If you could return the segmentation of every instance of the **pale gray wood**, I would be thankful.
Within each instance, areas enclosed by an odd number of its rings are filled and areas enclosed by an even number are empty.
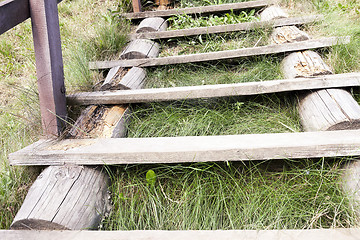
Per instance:
[[[349,197],[351,209],[355,212],[359,220],[360,216],[360,162],[356,161],[351,161],[346,164],[344,168],[343,174],[341,180],[341,184],[343,189],[348,196]]]
[[[281,68],[285,78],[289,78],[308,77],[312,76],[332,74],[330,67],[323,61],[320,55],[313,51],[305,51],[299,52],[292,53],[286,57],[284,59],[281,64]]]
[[[143,20],[141,22],[137,28],[135,32],[138,33],[154,32],[161,31],[166,31],[166,30],[168,26],[168,22],[164,19],[160,17],[153,17],[151,18],[146,18]]]
[[[297,25],[309,23],[319,20],[323,18],[321,15],[314,15],[310,16],[290,18],[277,19],[269,21],[251,22],[240,23],[236,24],[232,24],[216,26],[203,27],[187,29],[173,30],[169,31],[153,32],[142,33],[134,34],[130,34],[130,39],[163,39],[181,37],[198,35],[207,34],[222,33],[238,31],[246,31],[260,28],[269,27],[276,27],[290,25]]]
[[[122,75],[117,73],[119,72],[117,71],[124,71],[122,68],[118,67],[113,67],[109,72],[103,84],[100,89],[101,91],[110,90],[120,90],[139,89],[144,87],[146,76],[146,72],[143,68],[133,67],[122,77]]]
[[[120,69],[120,67],[118,66],[110,69],[101,87],[100,88],[101,91],[108,90],[110,90],[113,86],[114,79],[118,78],[116,77],[117,74]]]
[[[135,39],[130,43],[122,53],[120,56],[120,59],[129,59],[150,58],[155,58],[157,57],[159,53],[160,45],[157,43],[150,40],[144,39]],[[118,65],[114,66],[115,67]]]
[[[263,11],[260,13],[260,17],[262,21],[267,21],[275,19],[283,18],[287,18],[288,16],[288,14],[281,8],[277,6],[273,5],[273,6],[268,7]]]
[[[360,129],[360,107],[350,93],[342,89],[325,89],[320,91],[311,92],[302,97],[299,102],[299,114],[302,125],[305,131],[323,131],[330,130],[353,129]]]
[[[286,43],[302,41],[309,40],[310,38],[308,34],[303,31],[302,31],[295,26],[285,26],[283,27],[279,27],[274,29],[274,31],[273,31],[270,39],[271,43],[279,44]]]
[[[109,194],[107,188],[109,181],[109,177],[100,170],[96,168],[71,165],[65,165],[63,166],[52,166],[45,169],[39,176],[30,189],[26,197],[11,226],[11,229],[27,229],[32,230],[55,229],[59,230],[64,229],[70,229],[75,230],[96,228],[105,214],[110,211]]]
[[[179,240],[264,240],[353,240],[357,239],[360,233],[360,229],[356,228],[339,228],[337,229],[313,229],[281,230],[197,230],[168,231],[162,230],[148,230],[126,231],[22,231],[0,230],[0,238],[7,240],[65,240],[63,239],[72,240],[115,240],[113,239],[122,240]]]
[[[197,54],[184,55],[147,59],[134,59],[128,60],[106,61],[91,62],[89,65],[90,69],[105,69],[118,66],[123,67],[130,67],[134,66],[141,67],[145,67],[176,64],[220,60],[230,59],[253,56],[298,51],[319,48],[340,44],[345,44],[350,42],[350,37],[332,37],[328,38],[315,39],[299,42],[290,43],[275,45],[270,45],[266,46],[223,51],[214,52]]]
[[[341,87],[360,86],[360,73],[349,73],[345,74],[332,75],[309,78],[304,78],[277,80],[258,82],[253,82],[229,84],[191,86],[181,87],[163,88],[143,89],[127,91],[87,92],[73,94],[66,97],[69,104],[78,104],[82,105],[97,104],[117,104],[134,103],[151,102],[166,101],[188,99],[207,98],[233,96],[245,96],[272,93],[292,91],[306,90],[328,88]]]
[[[115,128],[111,137],[114,138],[123,138],[127,137],[128,131],[128,127],[130,123],[131,119],[131,111],[129,107],[127,107],[121,118]]]
[[[339,131],[305,132],[299,133],[254,134],[242,135],[210,136],[201,136],[150,138],[122,138],[100,139],[70,139],[58,141],[41,140],[15,153],[9,154],[9,161],[11,165],[61,165],[65,163],[92,165],[107,164],[137,164],[160,163],[200,162],[221,161],[246,161],[255,160],[313,158],[323,157],[360,156],[360,130],[344,130]]]
[[[261,0],[257,1],[254,1],[234,3],[227,4],[215,5],[197,7],[185,8],[165,10],[155,11],[149,11],[134,13],[124,13],[120,15],[128,19],[139,19],[151,17],[167,17],[176,15],[189,14],[194,14],[213,13],[220,12],[233,11],[252,8],[260,8],[268,5],[274,2],[273,0]]]

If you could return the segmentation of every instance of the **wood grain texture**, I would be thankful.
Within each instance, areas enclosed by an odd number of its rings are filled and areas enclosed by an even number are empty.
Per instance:
[[[109,194],[107,188],[109,181],[108,176],[98,169],[94,168],[71,165],[53,166],[47,168],[39,175],[37,179],[31,187],[26,197],[11,226],[11,229],[37,230],[52,229],[60,230],[65,229],[79,230],[96,228],[103,217],[104,213],[109,211]]]
[[[342,89],[325,89],[307,93],[307,94],[299,99],[299,114],[302,125],[305,131],[323,131],[330,130],[353,129],[360,129],[360,107],[350,93]]]
[[[159,53],[160,45],[157,43],[150,40],[144,39],[135,39],[127,46],[120,56],[120,59],[129,59],[150,58],[155,58],[157,57]]]
[[[341,240],[357,240],[360,233],[360,229],[356,228],[346,228],[342,229],[319,229],[283,230],[206,230],[170,231],[152,230],[124,231],[22,231],[0,230],[0,238],[7,240],[65,240],[99,240],[97,239],[106,240],[162,240],[186,240],[190,239],[195,240],[248,240]]]
[[[272,93],[292,91],[316,89],[340,87],[360,86],[360,73],[350,73],[346,74],[342,74],[316,77],[312,78],[301,78],[293,79],[275,80],[260,82],[255,82],[228,84],[194,86],[182,87],[165,88],[143,89],[127,91],[86,92],[69,95],[67,97],[68,104],[78,104],[82,105],[97,104],[118,104],[131,103],[152,102],[178,100],[188,99],[207,98],[233,96],[245,96]]]
[[[159,31],[159,32],[163,31],[167,31],[166,30],[168,26],[168,22],[164,19],[160,17],[154,17],[152,18],[147,18],[141,21],[135,32],[138,33],[155,32]]]
[[[206,136],[195,137],[193,136],[183,137],[141,138],[84,139],[70,139],[58,141],[41,140],[15,153],[10,154],[9,159],[11,165],[62,165],[66,163],[90,165],[107,164],[136,164],[159,163],[203,162],[220,161],[245,161],[256,160],[314,158],[323,157],[360,156],[360,130],[343,130],[339,131],[309,132],[299,133],[254,134],[246,135]]]
[[[167,10],[153,11],[148,11],[136,13],[125,13],[120,15],[128,19],[141,19],[151,17],[168,17],[181,14],[196,14],[213,13],[220,12],[233,11],[252,8],[260,8],[266,6],[270,4],[275,1],[269,0],[260,0],[258,1],[254,1],[234,3],[227,4],[215,5],[196,7],[184,8]]]
[[[288,14],[281,8],[277,6],[274,5],[274,6],[267,7],[265,10],[260,13],[260,18],[262,21],[266,21],[283,18],[288,18]]]
[[[306,33],[295,26],[283,26],[285,27],[281,27],[275,28],[271,35],[270,39],[271,43],[276,44],[288,43],[309,40],[310,36]]]
[[[146,76],[146,72],[143,68],[133,67],[129,70],[124,69],[119,67],[113,67],[115,68],[111,68],[105,80],[100,89],[101,91],[112,90],[121,90],[140,89],[144,87]]]
[[[350,42],[350,37],[332,37],[328,38],[315,39],[299,42],[265,46],[232,50],[214,52],[197,54],[182,55],[148,59],[132,59],[128,60],[106,61],[90,62],[89,67],[92,69],[105,69],[118,66],[123,67],[131,67],[135,66],[140,67],[145,67],[176,64],[221,60],[234,59],[238,58],[261,55],[274,54],[320,48],[327,47],[339,44],[345,44]]]
[[[130,34],[130,39],[164,39],[182,37],[198,35],[207,34],[222,33],[240,31],[247,31],[260,28],[269,27],[275,27],[291,25],[297,25],[310,23],[322,19],[322,15],[315,15],[309,16],[290,18],[277,19],[270,21],[250,22],[234,24],[215,26],[203,27],[187,29],[176,30],[155,32],[140,33],[134,34]]]
[[[57,0],[30,0],[30,11],[33,34],[37,74],[40,106],[44,134],[50,137],[60,135],[65,125],[63,119],[66,119],[67,115],[65,92],[63,67],[59,23],[57,5]]]
[[[323,61],[320,55],[313,51],[305,51],[299,52],[292,53],[283,59],[281,63],[281,68],[285,78],[292,79],[290,78],[308,77],[322,75],[332,74],[330,67]]]

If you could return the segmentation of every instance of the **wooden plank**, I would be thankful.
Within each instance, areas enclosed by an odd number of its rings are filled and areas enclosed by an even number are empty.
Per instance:
[[[254,160],[287,159],[354,156],[360,155],[360,130],[343,130],[337,131],[290,133],[234,135],[216,136],[198,136],[176,137],[144,138],[85,139],[68,139],[59,141],[51,140],[41,140],[15,153],[9,155],[10,165],[61,165],[66,163],[70,164],[93,165],[168,163],[225,161],[247,161]]]
[[[27,0],[6,0],[1,2],[0,3],[0,35],[22,22],[29,18],[30,14],[29,5],[29,1]]]
[[[257,1],[254,1],[235,3],[216,5],[196,7],[186,8],[175,9],[155,11],[148,11],[135,13],[125,13],[120,15],[128,19],[141,19],[151,17],[168,17],[176,15],[189,14],[196,14],[213,13],[239,10],[253,8],[260,8],[268,5],[274,2],[273,0],[261,0]]]
[[[130,35],[130,39],[163,39],[181,37],[198,35],[205,34],[224,33],[228,32],[241,31],[246,31],[259,28],[270,27],[268,26],[277,27],[282,26],[297,25],[309,23],[322,19],[322,15],[313,15],[311,16],[299,17],[278,19],[270,21],[250,22],[234,24],[222,25],[217,26],[203,27],[187,29],[176,30],[157,32],[152,32],[132,34]]]
[[[39,96],[43,130],[45,135],[49,136],[59,136],[65,125],[63,119],[66,119],[67,114],[66,103],[63,67],[60,34],[58,13],[56,0],[30,0],[30,11],[33,33],[35,54],[38,83]]]
[[[115,239],[120,240],[141,240],[145,239],[150,240],[165,240],[169,239],[176,240],[185,240],[189,239],[196,240],[234,240],[238,239],[255,240],[335,240],[351,240],[358,239],[360,232],[360,228],[346,228],[342,229],[313,229],[281,230],[193,230],[183,231],[146,230],[128,231],[22,231],[0,230],[0,235],[1,239],[10,240],[65,240],[95,240],[99,239],[104,240],[111,240]]]
[[[118,66],[123,67],[145,67],[165,65],[200,62],[217,60],[236,59],[236,58],[280,53],[305,50],[319,48],[327,47],[339,44],[345,44],[350,42],[350,37],[330,37],[328,38],[314,39],[300,42],[288,43],[277,45],[270,45],[258,47],[222,51],[205,53],[173,56],[157,58],[143,59],[120,60],[112,61],[104,61],[90,62],[89,67],[92,69],[106,69]]]
[[[267,81],[261,82],[253,82],[229,84],[208,85],[164,88],[142,89],[127,91],[85,92],[66,96],[69,104],[78,104],[82,105],[99,104],[118,104],[133,103],[152,102],[167,101],[189,99],[207,98],[233,96],[245,96],[272,93],[281,92],[327,88],[341,87],[360,86],[360,73],[349,73],[345,74],[341,74],[308,78],[303,78]]]
[[[30,15],[29,0],[2,0],[4,1],[0,1],[0,35],[12,28],[21,23],[30,17]],[[58,3],[62,1],[58,0]]]

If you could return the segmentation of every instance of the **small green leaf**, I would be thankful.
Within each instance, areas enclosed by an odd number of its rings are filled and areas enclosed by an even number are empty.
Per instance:
[[[152,187],[156,186],[155,185],[156,179],[156,175],[154,171],[153,170],[149,170],[146,174],[146,178],[147,184],[151,186]]]

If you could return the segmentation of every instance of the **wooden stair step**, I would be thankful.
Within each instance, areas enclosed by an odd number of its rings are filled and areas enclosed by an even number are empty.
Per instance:
[[[188,29],[174,30],[154,32],[139,33],[131,34],[129,39],[164,39],[182,37],[198,35],[207,34],[222,33],[240,31],[245,31],[250,30],[267,27],[275,27],[295,25],[305,24],[317,21],[322,19],[322,15],[314,15],[310,16],[278,19],[271,21],[247,22],[243,23],[233,24],[214,26],[193,28]]]
[[[41,140],[19,151],[9,155],[10,165],[61,165],[66,163],[70,164],[91,165],[163,163],[201,162],[220,161],[243,161],[256,160],[314,158],[323,157],[360,156],[360,130],[343,130],[340,131],[262,134],[231,135],[217,136],[197,136],[175,137],[146,138],[88,139]]]
[[[328,37],[330,38],[313,39],[300,42],[288,43],[277,45],[270,45],[258,47],[246,48],[239,49],[196,54],[182,55],[166,57],[123,60],[90,62],[89,65],[90,69],[106,69],[118,66],[123,67],[147,67],[165,65],[200,62],[219,60],[224,60],[261,55],[276,54],[288,52],[298,51],[319,48],[328,47],[340,44],[346,44],[350,42],[350,37]]]
[[[237,239],[256,240],[337,240],[344,240],[357,239],[360,233],[360,228],[345,228],[343,229],[313,229],[283,230],[201,230],[175,231],[153,230],[119,231],[48,231],[14,230],[0,230],[0,238],[7,240],[46,240],[50,239],[55,240],[61,240],[65,239],[72,240],[93,240],[97,239],[106,240],[111,240],[115,239],[120,240],[141,240],[145,239],[150,240],[166,240],[170,239],[175,240],[185,240],[189,239],[196,240],[233,240]]]
[[[94,92],[83,92],[70,95],[67,96],[67,103],[73,105],[77,104],[81,105],[100,104],[115,104],[138,103],[182,100],[191,99],[238,96],[246,96],[282,92],[331,88],[343,87],[360,86],[360,72],[351,73],[331,75],[327,75],[309,78],[301,78],[278,80],[272,80],[260,82],[252,82],[228,84],[206,85],[178,87],[164,88],[137,89],[131,90],[104,91]]]
[[[168,17],[176,15],[189,14],[197,14],[212,13],[225,12],[241,10],[255,8],[259,8],[264,7],[273,3],[273,0],[257,0],[259,1],[254,1],[234,3],[224,4],[218,5],[202,6],[198,7],[182,8],[165,10],[153,11],[149,11],[129,13],[124,13],[120,16],[130,19],[140,19],[152,17]]]

